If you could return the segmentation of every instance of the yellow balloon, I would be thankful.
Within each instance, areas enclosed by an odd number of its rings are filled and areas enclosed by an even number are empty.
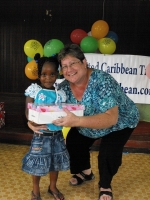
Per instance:
[[[102,38],[106,36],[109,30],[109,27],[106,21],[102,20],[99,20],[95,22],[92,26],[91,30],[91,34],[94,38],[98,39]]]
[[[62,130],[64,139],[66,139],[67,136],[69,131],[71,128],[72,127],[63,127],[63,129]]]
[[[35,60],[33,60],[29,62],[25,67],[25,73],[28,78],[32,80],[36,80],[38,78],[38,74],[37,63],[36,64]]]
[[[44,50],[42,45],[39,41],[35,40],[28,40],[24,45],[24,51],[27,56],[31,58],[34,58],[35,54],[38,53],[39,53],[42,58]]]
[[[99,48],[98,46],[100,53],[105,54],[113,54],[115,52],[116,48],[116,44],[112,39],[108,38],[103,38],[98,41],[98,44]]]

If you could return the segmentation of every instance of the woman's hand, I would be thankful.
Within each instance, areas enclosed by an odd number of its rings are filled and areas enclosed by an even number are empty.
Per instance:
[[[57,126],[72,127],[80,126],[79,125],[80,118],[81,117],[77,116],[68,110],[69,109],[64,108],[63,110],[66,112],[67,116],[57,119],[51,122]]]
[[[94,129],[101,129],[108,128],[116,124],[118,120],[118,106],[115,106],[106,111],[107,112],[97,114],[92,116],[86,116],[80,117],[75,115],[66,109],[64,108],[63,110],[66,112],[67,116],[61,118],[53,121],[52,123],[58,126],[73,127],[82,127]]]
[[[39,131],[42,130],[47,130],[47,126],[46,125],[42,125],[36,124],[30,121],[29,120],[27,124],[30,129],[34,131],[33,132],[40,134],[44,134],[43,133]]]

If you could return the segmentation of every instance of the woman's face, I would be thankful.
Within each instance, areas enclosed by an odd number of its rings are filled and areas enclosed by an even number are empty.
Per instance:
[[[77,84],[78,83],[82,83],[82,79],[83,81],[87,73],[87,63],[85,58],[83,61],[81,61],[77,58],[69,55],[67,56],[63,59],[61,61],[62,71],[64,78],[68,80],[69,82]]]

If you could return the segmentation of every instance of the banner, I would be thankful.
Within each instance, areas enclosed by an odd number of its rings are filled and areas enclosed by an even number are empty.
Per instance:
[[[132,99],[135,103],[146,104],[150,104],[150,80],[146,75],[146,70],[145,72],[146,67],[150,62],[150,57],[146,56],[132,55],[109,55],[90,53],[85,53],[85,56],[87,60],[88,64],[89,67],[105,71],[106,72],[113,76],[119,84],[122,89],[130,99]]]

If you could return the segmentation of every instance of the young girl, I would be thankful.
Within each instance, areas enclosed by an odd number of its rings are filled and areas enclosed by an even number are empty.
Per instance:
[[[24,156],[23,161],[22,170],[27,173],[32,175],[33,185],[33,189],[31,195],[32,196],[31,200],[41,200],[40,193],[40,189],[39,185],[41,176],[45,176],[48,172],[50,175],[50,184],[48,188],[48,193],[52,195],[57,200],[64,200],[63,194],[57,189],[56,184],[58,176],[58,172],[61,170],[69,170],[69,155],[67,151],[62,133],[62,127],[56,126],[52,124],[44,125],[39,126],[42,130],[36,129],[35,123],[32,129],[34,133],[29,152]],[[25,90],[26,102],[26,108],[25,113],[28,120],[28,111],[27,104],[29,103],[44,104],[57,103],[58,98],[62,102],[66,102],[66,96],[64,91],[55,89],[54,84],[58,75],[58,70],[59,64],[57,60],[56,56],[39,58],[39,54],[35,56],[35,59],[38,64],[38,78],[41,84],[40,85],[36,84],[32,84]]]

